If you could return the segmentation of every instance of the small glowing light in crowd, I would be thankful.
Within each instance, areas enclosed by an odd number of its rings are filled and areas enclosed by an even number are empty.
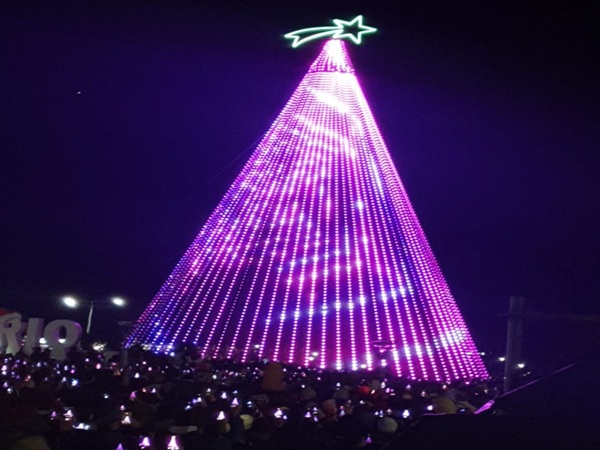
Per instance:
[[[47,344],[47,340],[43,337],[42,336],[39,340],[39,344],[41,345],[45,345]]]
[[[76,379],[72,379],[71,382],[71,386],[74,387],[78,385],[79,383],[80,382]]]
[[[367,444],[371,444],[372,442],[371,436],[369,435],[368,434],[365,440],[366,445]]]
[[[167,447],[167,450],[182,450],[182,449],[176,435],[172,435],[169,440]]]
[[[504,357],[500,357],[498,358],[499,362],[505,362],[506,358]]]
[[[141,449],[146,449],[151,447],[151,442],[149,437],[147,436],[143,436],[138,444]]]
[[[238,406],[239,404],[238,398],[236,397],[234,397],[231,403],[231,406],[234,407]]]
[[[140,377],[140,373],[138,372],[137,372],[134,374],[134,378],[137,379],[141,378]]]
[[[131,414],[127,412],[126,411],[123,415],[123,418],[121,422],[124,425],[131,425],[132,421],[131,420]]]
[[[519,369],[523,369],[525,367],[525,363],[518,363],[517,366]]]
[[[224,411],[220,411],[218,415],[216,420],[221,421],[221,420],[225,420],[226,418]]]
[[[95,342],[92,344],[92,348],[96,351],[100,352],[104,351],[105,347],[106,347],[106,343],[97,341],[99,342]]]
[[[73,419],[74,415],[72,411],[73,410],[68,409],[63,415],[63,416],[65,419],[65,420],[69,421]]]
[[[433,411],[433,405],[429,405],[425,408],[429,411]]]
[[[283,416],[284,415],[282,410],[279,407],[274,413],[274,417],[278,419],[281,419]]]
[[[224,391],[223,393],[222,391],[221,398],[222,399],[227,399],[228,397],[227,393]]]
[[[402,413],[402,418],[404,419],[408,419],[410,416],[411,415],[409,410],[407,409],[405,409]]]
[[[119,443],[115,450],[124,450],[124,448],[121,443]]]

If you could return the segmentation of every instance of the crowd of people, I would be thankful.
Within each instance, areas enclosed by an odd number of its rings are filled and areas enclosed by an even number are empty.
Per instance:
[[[382,370],[371,372],[332,372],[285,365],[275,362],[236,363],[231,361],[200,359],[193,348],[184,347],[171,355],[157,354],[138,348],[130,348],[126,365],[115,355],[108,359],[100,351],[72,349],[64,361],[53,360],[47,351],[37,349],[30,355],[5,355],[0,357],[0,450],[176,450],[291,449],[330,450],[359,448],[382,449],[399,440],[405,432],[427,414],[471,414],[498,394],[498,388],[489,381],[457,381],[449,384],[399,379]]]

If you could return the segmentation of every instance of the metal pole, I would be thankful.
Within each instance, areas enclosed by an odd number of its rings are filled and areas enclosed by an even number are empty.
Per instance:
[[[86,330],[86,335],[89,335],[90,332],[92,319],[94,307],[94,301],[91,301],[90,303],[90,307],[88,315]]]
[[[515,380],[517,372],[517,365],[520,361],[523,329],[524,307],[525,301],[524,297],[511,296],[509,302],[509,308],[507,334],[506,352],[505,359],[504,386],[504,392],[506,393],[515,387]]]

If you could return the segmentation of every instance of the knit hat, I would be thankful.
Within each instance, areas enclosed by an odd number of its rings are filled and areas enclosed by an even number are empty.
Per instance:
[[[242,420],[244,428],[244,430],[248,430],[251,429],[254,419],[251,415],[246,414],[242,414],[241,416],[240,414],[240,419]]]

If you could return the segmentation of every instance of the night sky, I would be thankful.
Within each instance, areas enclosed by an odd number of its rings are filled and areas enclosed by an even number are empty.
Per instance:
[[[525,295],[530,310],[549,313],[600,314],[599,237],[600,211],[598,170],[600,134],[599,7],[590,2],[440,2],[399,1],[386,8],[385,2],[343,2],[343,7],[323,6],[328,2],[122,1],[72,2],[51,0],[2,2],[0,9],[0,206],[0,305],[33,317],[84,319],[84,313],[64,310],[58,300],[67,293],[85,299],[103,299],[117,294],[130,300],[126,311],[99,310],[93,325],[99,335],[111,333],[116,320],[135,319],[158,290],[301,79],[322,45],[316,42],[294,50],[282,36],[287,32],[364,14],[366,24],[380,29],[360,46],[348,45],[360,82],[439,263],[480,348],[502,351],[506,326],[499,314],[506,311],[509,295]],[[548,355],[588,346],[600,326],[582,323],[531,323],[525,328],[528,352],[544,348]]]

